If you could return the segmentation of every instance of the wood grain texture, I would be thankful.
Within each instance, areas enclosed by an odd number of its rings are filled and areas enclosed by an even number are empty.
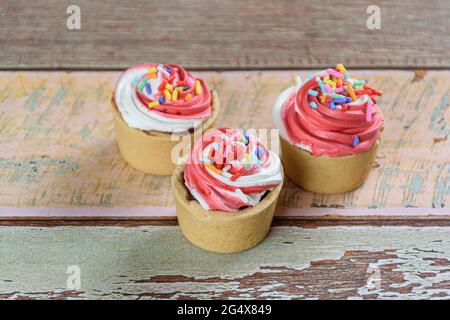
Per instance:
[[[162,62],[179,63],[188,68],[203,69],[241,69],[310,68],[323,67],[342,62],[351,68],[382,67],[409,68],[450,68],[450,38],[447,33],[450,28],[450,4],[447,0],[411,1],[376,1],[381,10],[381,30],[369,30],[366,26],[368,6],[375,3],[368,0],[277,1],[201,0],[150,1],[140,0],[129,2],[114,0],[103,2],[85,0],[69,1],[34,0],[3,0],[0,9],[0,69],[48,69],[63,68],[86,69],[121,69],[142,62]],[[72,4],[78,4],[81,10],[81,30],[68,30],[66,26],[66,8]]]
[[[450,219],[447,217],[441,217],[437,218],[432,216],[408,217],[383,216],[373,217],[358,217],[354,218],[333,216],[319,217],[306,217],[300,216],[288,219],[275,216],[273,221],[272,226],[287,226],[307,228],[315,228],[335,226],[378,226],[376,227],[391,226],[426,227],[440,226],[438,227],[446,227],[450,226]],[[169,217],[167,218],[129,218],[125,217],[121,218],[112,218],[107,216],[105,217],[90,218],[76,217],[30,217],[26,218],[20,217],[14,217],[0,218],[0,226],[48,227],[71,226],[85,227],[86,226],[113,226],[130,228],[140,226],[178,226],[176,218]]]
[[[294,227],[274,227],[265,242],[255,248],[242,253],[227,255],[208,253],[193,246],[183,238],[177,227],[139,227],[133,228],[111,227],[68,227],[46,228],[0,227],[0,297],[4,299],[164,299],[227,299],[231,298],[254,299],[371,299],[375,298],[386,299],[450,299],[450,227],[419,228],[405,227],[327,227],[315,229],[306,229]],[[81,272],[81,290],[72,290],[67,287],[67,267],[77,265]]]
[[[139,216],[146,216],[146,207],[160,207],[162,212],[159,216],[174,216],[173,203],[168,178],[148,175],[128,167],[118,154],[109,102],[114,83],[119,74],[115,72],[2,72],[0,80],[0,106],[3,111],[0,116],[0,207],[22,207],[30,207],[42,213],[38,216],[74,216],[78,212],[85,215],[97,210],[97,216]],[[381,88],[385,93],[380,102],[386,122],[379,154],[368,181],[363,187],[353,192],[337,195],[322,195],[305,192],[287,180],[279,201],[280,207],[303,210],[299,215],[321,216],[333,214],[356,216],[382,215],[395,218],[399,215],[426,216],[447,210],[450,197],[449,157],[450,145],[449,71],[420,72],[392,71],[352,71],[353,76],[367,80],[375,87]],[[245,128],[273,128],[271,108],[279,92],[294,83],[295,72],[285,71],[247,72],[203,72],[199,73],[220,95],[222,106],[217,125]],[[1,208],[0,216],[16,216]],[[306,71],[299,73],[305,78],[310,72]]]

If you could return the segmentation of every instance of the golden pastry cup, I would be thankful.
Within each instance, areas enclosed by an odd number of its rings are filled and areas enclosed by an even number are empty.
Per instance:
[[[353,155],[336,157],[322,156],[314,156],[309,152],[291,144],[282,137],[280,137],[281,153],[282,162],[286,173],[293,182],[304,189],[316,193],[329,194],[342,193],[354,190],[362,185],[368,177],[374,161],[379,144],[379,140],[367,151]]]
[[[183,176],[184,170],[184,166],[177,166],[171,178],[172,191],[173,191],[179,225],[183,234],[190,242],[204,250],[221,253],[230,253],[239,252],[253,247],[260,243],[268,234],[273,218],[278,197],[283,184],[282,182],[265,196],[255,207],[246,208],[236,212],[210,211],[203,209],[199,203],[192,197],[190,192],[185,185]]]
[[[120,153],[125,161],[131,166],[138,170],[148,173],[161,176],[171,175],[177,164],[172,161],[171,156],[172,151],[184,136],[180,135],[178,140],[172,141],[172,134],[158,131],[145,131],[129,127],[123,118],[117,107],[114,97],[112,99],[112,107],[114,116],[117,139]],[[216,91],[211,91],[212,101],[212,116],[202,123],[203,132],[213,127],[220,108],[220,103]],[[190,133],[192,146],[194,134]]]

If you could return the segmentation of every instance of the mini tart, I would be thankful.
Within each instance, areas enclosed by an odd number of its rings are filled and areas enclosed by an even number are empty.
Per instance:
[[[293,145],[280,136],[281,153],[281,157],[286,173],[293,182],[304,189],[312,192],[326,194],[342,193],[354,190],[362,185],[368,177],[379,146],[379,140],[367,151],[358,154],[338,157],[322,156],[314,156],[309,152]]]
[[[177,166],[171,178],[171,182],[177,213],[178,221],[183,235],[191,242],[195,245],[205,250],[220,253],[232,253],[242,251],[254,247],[264,239],[269,231],[275,210],[278,197],[283,184],[282,182],[272,190],[268,192],[265,196],[256,206],[243,209],[236,212],[211,211],[203,209],[199,203],[191,196],[190,191],[185,187],[183,174],[184,172],[184,166]]]
[[[144,131],[130,127],[124,120],[115,102],[113,93],[112,104],[112,108],[114,116],[117,139],[120,152],[124,160],[131,166],[138,170],[148,173],[161,176],[171,175],[177,164],[172,161],[171,157],[172,151],[180,142],[183,136],[179,134],[179,139],[175,141],[172,140],[172,133],[156,131]],[[204,131],[214,126],[220,107],[218,95],[216,91],[211,91],[212,102],[212,115],[202,123],[202,130]],[[193,142],[194,134],[190,132],[191,140],[191,145]]]
[[[369,175],[380,141],[384,120],[378,101],[383,92],[367,85],[366,81],[351,78],[348,72],[342,64],[337,64],[335,69],[329,68],[310,77],[304,82],[298,77],[296,85],[287,89],[280,94],[274,106],[273,113],[275,123],[280,130],[282,161],[287,175],[298,185],[306,190],[317,193],[331,194],[351,191],[362,185]]]

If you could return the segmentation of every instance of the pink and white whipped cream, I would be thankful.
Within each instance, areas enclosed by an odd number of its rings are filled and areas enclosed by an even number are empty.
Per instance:
[[[263,144],[259,143],[254,135],[247,132],[228,128],[221,128],[208,131],[194,146],[185,165],[184,178],[185,184],[193,196],[205,210],[216,210],[234,212],[244,208],[256,206],[264,195],[281,183],[283,179],[281,162],[278,156],[269,150]]]
[[[164,132],[185,132],[200,125],[205,120],[212,115],[212,100],[211,93],[206,83],[201,79],[194,77],[180,66],[171,64],[142,64],[127,69],[120,77],[115,87],[114,98],[117,106],[124,120],[130,127],[148,131],[154,130]]]
[[[381,92],[369,86],[362,80],[352,79],[342,64],[338,64],[335,69],[328,69],[311,78],[304,83],[298,78],[297,85],[289,88],[282,92],[276,101],[273,111],[273,119],[283,138],[292,144],[309,152],[315,156],[327,155],[333,157],[357,154],[369,150],[378,139],[383,125],[383,116],[377,104],[377,100]]]

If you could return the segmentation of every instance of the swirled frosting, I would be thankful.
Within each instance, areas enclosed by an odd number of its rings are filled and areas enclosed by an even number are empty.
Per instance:
[[[381,95],[381,92],[369,86],[362,80],[351,79],[342,64],[338,64],[336,69],[328,69],[309,79],[303,85],[299,79],[297,85],[287,89],[281,93],[276,102],[273,112],[274,121],[284,139],[316,156],[326,155],[331,156],[342,156],[356,154],[369,150],[378,139],[383,125],[383,117],[377,103],[377,97]]]
[[[274,153],[270,151],[262,144],[258,142],[254,135],[244,131],[226,128],[209,130],[201,140],[196,143],[190,154],[185,166],[184,176],[185,184],[193,196],[205,210],[216,210],[233,212],[243,208],[257,205],[266,192],[270,191],[282,182],[282,169],[279,157]]]
[[[195,78],[180,66],[169,64],[162,65],[152,64],[143,64],[127,69],[120,77],[115,87],[114,98],[117,106],[125,122],[131,127],[147,131],[153,130],[165,132],[184,132],[200,125],[202,121],[210,117],[212,113],[212,100],[211,93],[206,84],[202,79]]]

